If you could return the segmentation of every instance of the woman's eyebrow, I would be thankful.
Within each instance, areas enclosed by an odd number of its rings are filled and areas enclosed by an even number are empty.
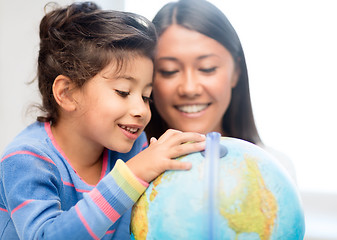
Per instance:
[[[202,55],[197,57],[197,60],[201,60],[209,57],[218,57],[218,55],[211,53],[213,54],[208,54]],[[159,57],[161,58],[157,58],[157,61],[167,60],[170,61],[178,61],[178,59],[174,57]]]
[[[160,61],[163,60],[176,61],[178,61],[178,59],[173,57],[161,57],[156,59]]]
[[[214,54],[205,54],[207,55],[202,55],[196,58],[199,60],[200,60],[210,57],[218,57],[218,55]]]

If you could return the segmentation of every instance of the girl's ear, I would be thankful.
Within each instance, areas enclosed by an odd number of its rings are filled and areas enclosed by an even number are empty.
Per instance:
[[[63,75],[58,75],[55,79],[53,84],[53,88],[52,89],[55,100],[62,109],[69,112],[76,110],[76,101],[73,97],[72,94],[75,87],[71,79]]]

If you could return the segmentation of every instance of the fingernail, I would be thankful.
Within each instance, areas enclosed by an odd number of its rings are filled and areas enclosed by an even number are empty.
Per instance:
[[[192,168],[192,163],[188,162],[185,162],[185,169],[188,170]]]

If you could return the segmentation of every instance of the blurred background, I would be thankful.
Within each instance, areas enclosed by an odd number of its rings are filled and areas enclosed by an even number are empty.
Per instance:
[[[337,153],[335,148],[337,132],[337,93],[337,59],[337,5],[334,0],[287,0],[279,1],[257,0],[209,0],[224,12],[238,33],[246,54],[254,113],[258,129],[265,144],[282,152],[291,158],[296,168],[298,187],[302,196],[306,219],[306,240],[337,240]],[[42,0],[38,1],[0,0],[0,151],[28,124],[35,120],[36,114],[30,106],[40,101],[36,83],[27,84],[35,79],[37,57],[39,46],[38,29],[39,23],[44,14],[44,5],[50,1]],[[130,11],[143,15],[151,20],[157,11],[169,0],[96,0],[102,8]],[[75,1],[67,0],[56,0],[61,6]]]

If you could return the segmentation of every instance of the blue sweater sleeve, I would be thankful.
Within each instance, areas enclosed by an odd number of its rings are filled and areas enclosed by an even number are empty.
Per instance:
[[[62,191],[62,180],[56,164],[47,156],[42,153],[35,150],[28,149],[11,153],[6,155],[1,159],[0,172],[0,191],[1,195],[0,204],[0,238],[5,237],[8,232],[5,228],[15,227],[16,232],[21,239],[99,239],[103,237],[107,231],[120,216],[133,206],[134,202],[138,199],[147,186],[144,182],[139,181],[127,167],[123,161],[118,160],[112,171],[101,180],[93,190],[83,195],[83,199],[67,211],[62,211],[61,206],[60,191]]]

